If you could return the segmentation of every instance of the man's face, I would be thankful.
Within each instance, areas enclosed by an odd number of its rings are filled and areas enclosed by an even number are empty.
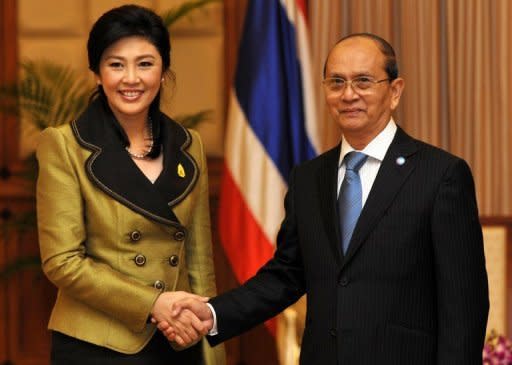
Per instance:
[[[378,83],[372,83],[368,89],[356,91],[351,85],[347,85],[341,90],[331,90],[326,83],[324,87],[327,106],[333,119],[337,122],[348,141],[356,148],[363,148],[385,128],[391,116],[392,111],[397,107],[404,84],[403,79],[399,78],[392,81],[385,81]],[[388,78],[385,69],[385,57],[373,40],[362,37],[354,37],[343,41],[334,47],[329,56],[326,65],[326,73],[325,78],[340,78],[346,81],[363,78],[375,81],[383,80]]]

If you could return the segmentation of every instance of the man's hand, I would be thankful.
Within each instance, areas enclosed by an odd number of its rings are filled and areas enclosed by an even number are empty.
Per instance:
[[[209,299],[204,297],[184,292],[164,292],[158,297],[155,303],[151,314],[153,323],[166,324],[167,331],[164,333],[169,341],[175,342],[182,347],[188,347],[198,342],[209,330],[208,323],[203,323],[191,310],[183,310],[177,315],[172,315],[173,304],[181,300],[187,299],[196,301],[200,303],[204,303]]]
[[[157,326],[170,341],[174,341],[181,345],[187,347],[193,344],[190,340],[193,336],[190,336],[189,329],[184,328],[183,323],[187,322],[186,318],[193,317],[200,321],[203,329],[206,329],[203,335],[207,333],[213,326],[213,315],[206,303],[203,297],[189,296],[173,303],[172,310],[172,321],[159,321]]]

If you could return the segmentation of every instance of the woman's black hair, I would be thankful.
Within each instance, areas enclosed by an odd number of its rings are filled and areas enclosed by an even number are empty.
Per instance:
[[[89,69],[99,76],[99,71],[101,58],[106,49],[119,40],[126,37],[139,36],[144,38],[156,47],[161,57],[162,61],[162,68],[164,72],[168,72],[170,68],[170,55],[171,49],[169,32],[167,28],[160,17],[150,9],[136,5],[126,5],[109,10],[103,14],[94,24],[89,34],[87,45]],[[153,120],[152,126],[153,142],[153,146],[147,156],[151,158],[156,158],[160,153],[161,146],[160,125],[158,116],[160,109],[160,90],[150,105],[149,115]],[[101,84],[97,89],[92,96],[91,99],[98,97],[106,102],[106,97]],[[126,146],[129,146],[129,141],[123,129],[118,126]]]

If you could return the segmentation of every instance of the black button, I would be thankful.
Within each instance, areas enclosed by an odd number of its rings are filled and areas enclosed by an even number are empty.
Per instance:
[[[153,284],[154,288],[155,288],[159,290],[163,290],[165,287],[165,283],[163,281],[157,280],[156,282],[155,280],[154,286]]]
[[[340,285],[343,286],[347,286],[349,283],[349,279],[346,277],[342,277],[340,281],[339,282]]]
[[[129,236],[131,241],[134,242],[136,242],[140,240],[141,238],[141,232],[137,230],[133,230],[135,231],[130,232]]]
[[[136,265],[139,266],[144,266],[146,262],[146,258],[145,256],[141,254],[137,254],[134,259]]]
[[[333,328],[329,330],[329,332],[332,337],[336,337],[337,336],[337,332],[336,329]]]
[[[178,241],[183,241],[185,238],[185,232],[181,230],[179,230],[174,233],[174,239]]]
[[[179,257],[176,255],[171,255],[173,256],[169,257],[169,261],[168,259],[170,265],[175,267],[176,266],[178,265],[179,261]]]

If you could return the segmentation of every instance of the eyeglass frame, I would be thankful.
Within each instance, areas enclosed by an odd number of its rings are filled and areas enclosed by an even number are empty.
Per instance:
[[[378,80],[373,80],[367,76],[360,76],[350,80],[346,80],[340,77],[332,77],[326,78],[322,80],[322,84],[331,92],[336,93],[344,93],[349,85],[355,93],[362,94],[367,93],[372,91],[375,85],[383,82],[388,81],[392,82],[393,80],[389,77],[384,79]],[[338,90],[334,90],[328,87],[325,83],[330,80],[339,80],[343,81],[343,86]],[[365,89],[361,89],[353,84],[354,82],[361,81],[361,79],[368,79],[364,80],[373,84]]]

